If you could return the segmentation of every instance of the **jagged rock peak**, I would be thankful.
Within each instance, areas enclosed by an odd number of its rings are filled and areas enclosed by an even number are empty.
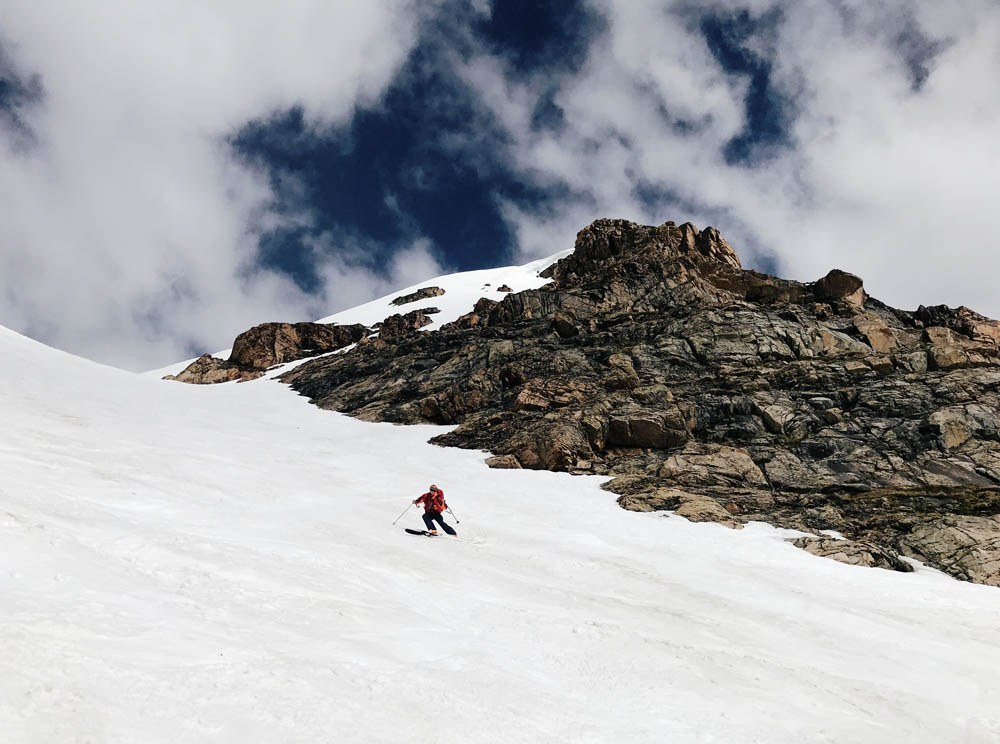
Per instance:
[[[739,258],[717,230],[711,227],[699,230],[689,222],[679,226],[670,220],[659,226],[640,225],[625,219],[597,219],[577,234],[574,252],[549,269],[549,276],[560,281],[571,281],[574,277],[587,275],[616,264],[640,261],[644,263],[683,259],[694,265],[707,263],[711,269],[721,265],[738,271],[742,268]]]

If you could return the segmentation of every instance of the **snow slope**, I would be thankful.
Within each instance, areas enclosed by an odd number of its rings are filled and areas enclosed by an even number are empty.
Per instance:
[[[273,379],[217,386],[187,386],[98,366],[0,329],[0,545],[0,740],[11,742],[975,742],[1000,742],[1000,590],[958,582],[925,568],[908,575],[845,566],[792,548],[778,531],[758,524],[735,532],[673,516],[623,512],[595,478],[485,468],[482,453],[426,445],[436,428],[369,424],[317,409]],[[460,539],[411,537],[400,528],[420,524],[413,508],[393,527],[391,523],[431,481],[441,486],[460,519]]]
[[[441,311],[430,316],[433,322],[421,330],[433,331],[471,311],[478,300],[483,297],[499,301],[506,295],[497,288],[506,285],[516,292],[540,287],[551,281],[538,276],[539,272],[571,253],[571,249],[522,265],[455,273],[415,284],[372,301],[317,320],[321,323],[353,324],[358,323],[371,326],[394,314],[432,307]],[[415,292],[418,288],[435,286],[445,290],[443,295],[398,306],[392,304],[392,299]],[[144,373],[152,377],[161,378],[166,375],[176,375],[195,360],[190,359]],[[231,348],[212,354],[221,358],[229,358]]]

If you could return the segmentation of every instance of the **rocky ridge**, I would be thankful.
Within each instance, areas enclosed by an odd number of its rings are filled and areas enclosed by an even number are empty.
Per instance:
[[[365,339],[349,352],[308,362],[281,377],[318,405],[369,420],[458,425],[434,442],[491,451],[490,465],[615,475],[608,486],[630,510],[673,509],[689,518],[737,526],[754,519],[818,534],[834,529],[847,540],[802,543],[810,551],[853,563],[907,570],[906,556],[919,559],[962,579],[1000,586],[1000,396],[1000,324],[963,308],[923,307],[914,312],[893,309],[866,294],[861,278],[836,269],[813,283],[795,282],[745,269],[718,231],[669,222],[655,228],[618,220],[598,220],[579,233],[574,252],[542,273],[553,281],[544,287],[506,295],[500,302],[482,298],[468,315],[429,333],[402,322],[389,338]]]

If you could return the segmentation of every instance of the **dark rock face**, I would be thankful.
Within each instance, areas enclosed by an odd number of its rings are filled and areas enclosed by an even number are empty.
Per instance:
[[[412,293],[400,296],[392,300],[391,304],[397,306],[412,303],[420,300],[438,296],[445,294],[445,290],[438,287],[428,287],[419,289]]]
[[[608,486],[628,509],[664,508],[736,526],[753,519],[812,532],[835,529],[870,553],[872,564],[906,571],[899,554],[918,557],[958,577],[984,583],[1000,583],[1000,546],[996,539],[1000,497],[1000,324],[968,311],[933,308],[911,313],[890,308],[865,294],[860,278],[835,270],[812,285],[743,270],[736,255],[716,230],[669,223],[654,228],[620,220],[599,220],[578,233],[575,252],[542,272],[553,281],[544,287],[479,301],[469,314],[433,333],[380,334],[345,354],[310,361],[281,377],[319,405],[370,420],[458,425],[436,443],[493,451],[492,465],[616,475]]]

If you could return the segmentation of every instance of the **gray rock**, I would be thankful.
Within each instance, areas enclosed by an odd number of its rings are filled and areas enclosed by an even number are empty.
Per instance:
[[[485,460],[485,464],[490,468],[503,469],[520,469],[521,466],[516,457],[508,454],[489,457]]]
[[[821,279],[816,282],[815,291],[817,298],[843,303],[854,308],[863,307],[865,295],[861,278],[838,269],[834,269]]]
[[[978,516],[954,515],[932,520],[916,526],[909,534],[900,539],[899,544],[903,553],[943,570],[959,578],[992,586],[1000,586],[1000,516]]]
[[[682,451],[667,458],[661,466],[658,473],[659,477],[667,482],[702,487],[746,487],[750,486],[767,487],[767,479],[745,450],[719,445],[708,445],[690,444]]]
[[[814,555],[825,557],[850,565],[872,567],[903,572],[912,572],[914,567],[901,559],[895,551],[871,543],[825,537],[803,537],[791,541],[795,546],[801,548]]]
[[[742,529],[744,525],[740,520],[735,518],[721,505],[712,497],[702,494],[694,494],[679,492],[679,504],[674,511],[677,515],[685,518],[693,522],[715,522],[734,529]]]

